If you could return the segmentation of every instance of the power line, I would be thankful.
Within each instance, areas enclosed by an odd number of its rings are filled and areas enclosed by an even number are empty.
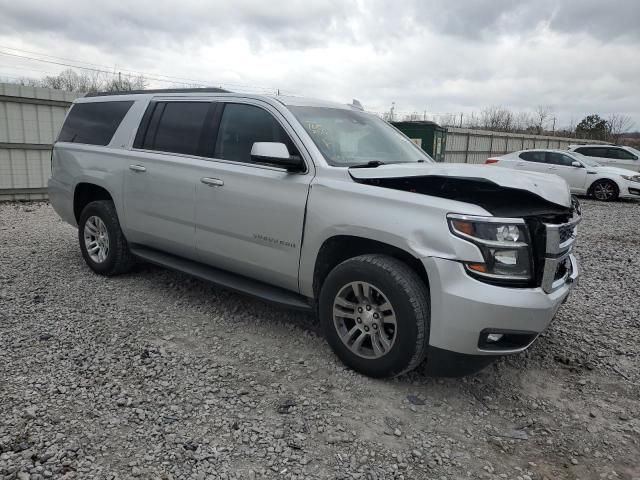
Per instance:
[[[39,58],[26,55],[22,55],[5,51],[0,51],[0,55],[52,64],[102,73],[111,74],[116,73],[105,65],[96,64],[67,58],[43,54],[27,50],[17,49],[0,45],[0,48],[37,55],[50,58],[50,59]],[[258,86],[245,84],[225,82],[216,82],[159,74],[152,74],[147,72],[125,69],[118,69],[130,78],[134,75],[141,75],[150,80],[154,80],[159,82],[173,84],[193,84],[194,86],[219,85],[225,85],[234,88],[261,90],[271,92],[276,92],[276,88]],[[49,59],[65,60],[64,62]]]

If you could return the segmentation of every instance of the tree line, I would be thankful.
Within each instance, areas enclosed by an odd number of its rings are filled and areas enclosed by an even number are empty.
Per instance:
[[[553,107],[545,105],[539,105],[532,111],[515,112],[507,108],[496,106],[487,107],[478,114],[451,114],[437,115],[435,119],[441,126],[450,127],[457,127],[514,133],[541,135],[552,135],[593,140],[602,140],[617,143],[631,131],[635,124],[630,116],[622,114],[614,113],[605,118],[597,114],[588,115],[578,122],[571,120],[567,126],[557,126],[555,113]],[[386,120],[394,120],[417,121],[426,119],[426,114],[412,113],[396,118],[391,111],[382,115]]]
[[[17,79],[14,83],[27,86],[48,88],[72,92],[87,93],[142,90],[149,85],[144,76],[123,75],[119,73],[110,74],[102,71],[92,71],[79,73],[72,69],[67,69],[56,75],[50,76],[46,76],[40,79],[24,78]]]
[[[614,142],[619,143],[622,137],[629,133],[634,126],[632,118],[627,115],[614,113],[605,118],[597,114],[590,114],[577,123],[572,121],[567,125],[556,129],[556,118],[553,107],[546,105],[539,105],[532,111],[514,112],[510,109],[499,106],[491,106],[482,110],[479,115],[449,114],[438,116],[438,124],[447,127],[458,127],[515,133],[521,133],[541,135],[553,135]],[[84,93],[142,90],[148,86],[147,80],[141,75],[137,76],[105,73],[101,71],[79,73],[72,69],[67,69],[57,75],[44,77],[40,79],[22,78],[15,82],[22,85],[49,88]],[[423,120],[426,116],[426,111],[424,116],[417,113],[405,115],[403,120]],[[394,116],[393,108],[381,116],[386,120],[399,120]]]

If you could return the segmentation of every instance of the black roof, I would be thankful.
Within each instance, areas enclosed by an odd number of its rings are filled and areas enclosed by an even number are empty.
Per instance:
[[[85,97],[110,96],[120,95],[141,94],[170,93],[231,93],[230,91],[220,88],[209,87],[205,88],[185,88],[163,89],[134,90],[126,91],[100,92],[95,92],[87,93]]]

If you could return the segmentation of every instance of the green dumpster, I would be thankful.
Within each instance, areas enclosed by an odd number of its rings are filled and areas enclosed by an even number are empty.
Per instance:
[[[445,156],[447,129],[431,121],[399,121],[390,123],[397,128],[433,158],[436,162],[444,162]]]

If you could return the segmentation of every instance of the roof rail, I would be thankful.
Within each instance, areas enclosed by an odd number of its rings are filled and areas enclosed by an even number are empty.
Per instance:
[[[163,89],[134,90],[126,91],[98,92],[91,92],[86,94],[86,97],[111,96],[122,95],[140,94],[173,93],[232,93],[226,89],[211,87],[206,88],[185,88]]]

